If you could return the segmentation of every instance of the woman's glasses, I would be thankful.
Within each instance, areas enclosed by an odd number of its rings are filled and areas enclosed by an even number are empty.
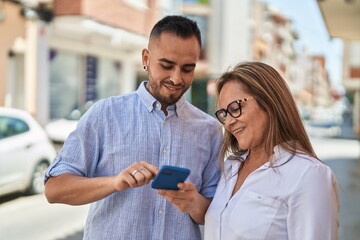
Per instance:
[[[225,124],[225,121],[228,113],[229,114],[234,118],[237,118],[241,116],[242,112],[241,104],[242,102],[246,102],[251,100],[255,98],[251,96],[250,97],[239,100],[236,100],[228,104],[227,108],[225,110],[224,108],[220,109],[215,112],[215,115],[219,121],[223,124]]]

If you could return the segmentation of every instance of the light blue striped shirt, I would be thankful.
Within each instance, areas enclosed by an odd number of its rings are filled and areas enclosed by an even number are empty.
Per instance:
[[[112,97],[98,101],[82,118],[79,122],[76,130],[69,136],[59,154],[46,173],[45,182],[49,176],[55,176],[66,173],[71,173],[87,177],[114,176],[134,162],[144,160],[156,166],[171,165],[189,168],[191,173],[187,180],[196,185],[198,191],[205,197],[213,197],[219,178],[219,154],[222,137],[221,129],[216,119],[196,108],[182,98],[174,105],[168,107],[168,117],[161,110],[161,104],[147,91],[144,81],[136,91],[125,95]],[[138,240],[147,239],[157,240],[170,239],[201,239],[199,226],[193,222],[188,213],[182,213],[160,195],[149,184],[142,187],[129,189],[115,193],[103,199],[91,204],[84,231],[84,239],[134,239]]]

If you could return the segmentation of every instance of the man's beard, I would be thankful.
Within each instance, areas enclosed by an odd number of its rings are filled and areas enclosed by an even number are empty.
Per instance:
[[[164,96],[166,95],[161,94],[161,86],[165,87],[164,84],[165,81],[164,80],[157,84],[150,81],[148,83],[152,90],[152,93],[156,96],[154,96],[160,103],[168,105],[168,106],[171,105],[175,104],[183,95],[187,90],[189,87],[183,89],[180,95],[170,95]],[[167,82],[167,84],[174,85],[171,83]]]

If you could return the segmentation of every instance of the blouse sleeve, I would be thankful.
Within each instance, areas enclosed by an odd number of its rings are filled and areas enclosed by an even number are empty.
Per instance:
[[[289,202],[288,227],[289,240],[305,239],[310,240],[316,240],[320,239],[325,240],[338,240],[339,212],[339,200],[337,183],[334,175],[328,166],[319,164],[320,165],[312,165],[307,168],[295,187]]]

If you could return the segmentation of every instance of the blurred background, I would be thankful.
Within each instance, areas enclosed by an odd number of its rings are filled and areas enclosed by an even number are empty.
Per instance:
[[[147,46],[148,35],[155,22],[167,14],[183,14],[197,21],[202,33],[203,46],[200,60],[197,66],[194,83],[186,94],[187,99],[204,111],[212,115],[215,110],[215,80],[222,72],[241,61],[254,60],[266,62],[276,68],[285,78],[294,96],[308,133],[319,157],[332,168],[337,176],[340,185],[341,205],[340,239],[360,239],[360,98],[360,0],[182,0],[0,0],[0,107],[20,110],[31,115],[44,131],[54,149],[58,151],[69,133],[76,127],[77,121],[88,108],[99,99],[135,90],[141,81],[146,79],[141,62],[141,50]],[[5,161],[11,159],[16,169],[21,165],[8,149],[21,141],[19,132],[17,141],[4,143],[13,136],[0,138],[0,239],[81,239],[83,226],[88,206],[75,207],[48,204],[38,189],[30,195],[28,189],[34,189],[36,175],[43,170],[33,171],[23,188],[16,188],[1,195],[1,190],[6,188],[5,174],[11,166]],[[0,112],[0,131],[6,131],[7,127],[17,116]],[[27,142],[21,147],[27,151],[21,157],[30,156],[30,146]],[[34,160],[33,167],[45,162],[42,158],[38,161]]]

